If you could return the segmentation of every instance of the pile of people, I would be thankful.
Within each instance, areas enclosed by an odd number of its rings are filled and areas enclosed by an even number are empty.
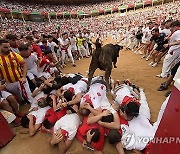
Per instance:
[[[161,118],[153,126],[150,122],[150,112],[144,91],[132,83],[128,80],[125,80],[123,84],[115,82],[111,79],[110,83],[112,88],[111,92],[107,92],[106,83],[103,76],[97,76],[93,78],[89,88],[88,85],[88,78],[79,73],[75,74],[59,74],[54,71],[51,75],[50,72],[44,72],[45,75],[39,76],[37,69],[37,61],[40,60],[40,66],[44,66],[43,69],[52,70],[56,70],[55,67],[58,62],[49,62],[53,55],[51,50],[44,50],[44,53],[35,51],[29,48],[39,49],[37,45],[22,44],[18,46],[19,54],[14,51],[10,46],[12,42],[9,38],[15,36],[10,34],[6,36],[6,39],[0,39],[0,59],[1,63],[0,70],[2,81],[3,82],[0,87],[1,93],[1,107],[6,110],[15,114],[17,117],[14,122],[16,126],[21,125],[22,127],[20,133],[26,133],[33,137],[39,130],[52,134],[50,142],[51,146],[58,144],[59,152],[66,153],[75,137],[81,142],[83,147],[97,152],[98,153],[102,153],[105,136],[107,136],[109,143],[115,145],[119,153],[123,154],[125,149],[138,151],[146,149],[150,143],[139,142],[138,137],[145,137],[153,138]],[[24,115],[18,111],[18,105],[16,100],[22,103],[26,102],[30,104],[29,115]],[[35,85],[34,89],[30,88],[27,78],[33,77],[32,81]],[[25,40],[30,41],[32,37],[27,36]],[[17,124],[19,117],[22,119]],[[132,135],[130,142],[129,139],[129,135]]]
[[[167,78],[166,82],[162,83],[158,89],[160,91],[167,89],[176,73],[180,63],[180,31],[179,10],[178,1],[160,6],[156,6],[151,9],[143,10],[136,12],[131,12],[126,15],[122,16],[114,14],[82,19],[63,19],[59,21],[55,19],[45,23],[24,22],[16,19],[3,19],[4,23],[1,25],[0,42],[0,108],[14,114],[16,117],[13,122],[15,126],[23,126],[19,133],[27,133],[32,137],[40,130],[44,132],[52,134],[50,145],[58,145],[60,153],[65,153],[69,148],[75,137],[82,143],[82,146],[90,150],[94,150],[98,153],[102,153],[105,137],[107,137],[110,144],[115,145],[119,153],[124,154],[124,149],[137,151],[147,150],[152,142],[147,143],[139,142],[139,137],[146,137],[153,139],[161,119],[162,114],[164,110],[162,109],[160,114],[156,123],[150,123],[150,112],[144,91],[136,85],[127,80],[121,84],[117,81],[110,80],[112,89],[108,93],[103,76],[97,76],[93,78],[89,88],[88,85],[88,78],[77,72],[76,74],[62,74],[62,70],[70,60],[73,67],[76,67],[75,61],[84,58],[88,58],[92,55],[93,45],[92,38],[99,38],[102,42],[110,36],[112,42],[123,44],[126,50],[132,50],[134,53],[142,55],[141,59],[152,60],[149,65],[155,68],[164,56],[162,72],[156,77]],[[29,114],[25,115],[19,112],[19,105],[30,103]],[[177,14],[170,15],[169,10],[173,8],[177,9]],[[155,22],[150,21],[152,16],[158,16]],[[167,104],[169,96],[163,104]]]

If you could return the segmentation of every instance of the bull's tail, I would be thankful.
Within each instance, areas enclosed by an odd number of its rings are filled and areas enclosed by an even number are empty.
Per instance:
[[[100,39],[98,38],[97,38],[95,43],[96,49],[100,49],[101,47]]]

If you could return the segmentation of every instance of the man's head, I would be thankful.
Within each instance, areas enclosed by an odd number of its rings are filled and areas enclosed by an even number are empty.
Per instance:
[[[133,117],[137,117],[139,114],[139,110],[140,106],[137,102],[133,101],[130,102],[126,105],[121,108],[121,111],[125,113],[126,116],[125,119],[128,120],[128,121],[133,119]]]
[[[53,40],[53,36],[52,35],[48,35],[48,41],[50,44]]]
[[[44,54],[45,55],[49,58],[53,58],[53,55],[51,50],[49,49],[45,49]]]
[[[42,40],[42,44],[46,49],[47,45],[47,40],[45,39]]]
[[[67,102],[71,101],[74,95],[73,94],[70,90],[66,90],[63,95]]]
[[[10,52],[10,45],[8,41],[9,40],[4,39],[0,39],[0,50],[1,54],[6,55],[8,55]]]
[[[28,35],[27,37],[26,35],[26,40],[30,45],[33,44],[34,40],[32,36]]]
[[[118,130],[114,129],[111,129],[108,134],[108,136],[107,136],[110,144],[116,144],[120,142],[121,141],[121,137],[122,137],[120,133],[119,134]]]
[[[158,28],[154,28],[151,33],[152,33],[153,36],[158,36],[159,34],[159,29]]]
[[[30,55],[29,48],[28,44],[21,44],[18,48],[20,52],[20,55],[24,58],[26,58]]]
[[[93,143],[91,142],[97,143],[98,142],[100,137],[100,133],[98,129],[93,129],[89,130],[86,134],[86,141],[89,143]]]
[[[101,119],[102,122],[105,122],[110,123],[114,121],[114,117],[112,113],[111,114],[107,116],[103,116]]]
[[[170,28],[171,32],[175,32],[179,27],[180,29],[180,21],[179,20],[175,20],[177,21],[173,21],[170,25]]]
[[[86,117],[91,113],[89,109],[84,108],[80,108],[80,114],[84,117]]]
[[[47,129],[51,129],[54,125],[54,123],[52,123],[48,120],[50,119],[46,119],[44,120],[42,125]]]
[[[67,39],[67,34],[68,36],[67,32],[63,33],[62,36],[63,40]]]
[[[17,36],[12,34],[8,34],[7,36],[6,34],[6,38],[9,42],[11,47],[16,48],[17,48],[17,40],[18,40]]]
[[[171,22],[172,24],[172,19],[168,19],[170,20],[165,21],[165,26],[168,30],[169,29]]]
[[[155,25],[151,22],[149,22],[148,25],[149,29],[152,29],[154,26]]]

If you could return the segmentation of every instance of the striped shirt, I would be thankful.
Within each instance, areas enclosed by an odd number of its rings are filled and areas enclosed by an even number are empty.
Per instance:
[[[22,65],[25,63],[24,59],[18,54],[14,52],[11,52],[7,55],[0,55],[0,74],[1,78],[6,80],[7,83],[12,83],[18,81],[22,77],[22,73],[21,66]]]

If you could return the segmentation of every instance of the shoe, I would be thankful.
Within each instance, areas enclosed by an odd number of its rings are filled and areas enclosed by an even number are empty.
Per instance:
[[[76,67],[76,64],[71,65],[74,67]]]
[[[155,63],[153,62],[151,62],[147,65],[151,66]]]
[[[167,87],[165,85],[162,85],[156,90],[159,91],[167,90]]]
[[[150,58],[150,57],[149,55],[146,59],[147,62]]]
[[[155,63],[151,66],[154,67],[155,67],[159,64]]]
[[[163,78],[161,75],[161,74],[157,75],[156,76],[156,77]]]
[[[18,117],[24,117],[26,114],[19,112],[19,113],[15,115]]]
[[[17,117],[16,118],[13,122],[15,127],[17,127],[21,125],[20,119]]]
[[[138,54],[143,55],[143,54],[140,50]]]
[[[146,55],[143,55],[141,58],[141,59],[146,58]]]

